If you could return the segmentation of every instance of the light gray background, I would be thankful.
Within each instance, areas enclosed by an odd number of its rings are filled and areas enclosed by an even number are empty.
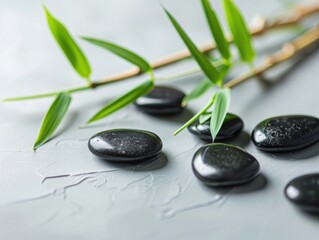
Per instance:
[[[204,144],[185,131],[176,137],[171,134],[206,101],[208,95],[190,104],[187,111],[177,117],[158,118],[144,115],[132,105],[89,128],[82,129],[78,128],[100,107],[113,97],[133,86],[144,77],[75,95],[69,112],[55,138],[36,152],[31,149],[43,117],[53,99],[46,99],[0,105],[0,239],[219,239],[271,240],[282,239],[315,239],[319,233],[319,218],[298,211],[283,197],[283,189],[288,181],[299,175],[319,171],[319,143],[305,150],[289,154],[273,155],[260,152],[249,140],[249,134],[257,123],[267,117],[286,114],[306,114],[318,116],[319,55],[317,50],[302,61],[267,74],[269,82],[264,82],[254,79],[235,89],[232,94],[231,112],[241,115],[245,123],[245,132],[232,143],[243,147],[260,161],[262,175],[249,184],[234,188],[212,189],[204,186],[194,178],[191,168],[191,158],[195,151]],[[41,6],[41,1],[21,0],[0,0],[0,98],[58,90],[84,84],[69,65],[50,35]],[[168,20],[156,0],[118,0],[114,1],[92,0],[44,1],[51,11],[68,26],[74,35],[86,35],[108,39],[133,49],[149,59],[154,59],[184,47]],[[112,164],[95,158],[87,149],[87,141],[90,136],[102,130],[121,127],[146,129],[155,132],[163,139],[166,158],[136,166]],[[210,39],[199,1],[191,0],[175,1],[163,0],[164,5],[170,9],[197,43]],[[79,42],[92,63],[95,79],[127,69],[130,65],[106,52],[83,42]],[[248,20],[257,12],[274,17],[279,15],[285,1],[237,0]],[[286,31],[281,33],[277,32],[257,41],[256,45],[261,53],[276,49],[281,42],[290,38],[292,32]],[[198,75],[169,82],[187,92],[201,79]],[[163,76],[195,66],[190,60],[155,72],[157,76]],[[220,14],[220,1],[214,1]]]

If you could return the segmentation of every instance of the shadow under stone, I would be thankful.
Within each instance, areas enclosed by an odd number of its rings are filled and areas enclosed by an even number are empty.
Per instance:
[[[275,77],[270,79],[265,76],[266,75],[261,75],[259,76],[259,80],[263,87],[267,89],[269,89],[290,79],[289,78],[295,69],[296,70],[301,64],[305,64],[306,61],[311,61],[310,57],[314,55],[313,54],[317,52],[319,48],[314,46],[309,48],[305,51],[304,52],[299,54],[295,59],[289,62],[289,64],[287,63],[288,66],[285,67],[284,71],[283,71]]]
[[[167,165],[168,161],[166,154],[162,153],[161,153],[157,156],[143,161],[127,162],[121,162],[109,161],[102,159],[100,160],[107,162],[109,166],[113,166],[111,167],[132,171],[130,170],[137,171],[150,171],[159,169],[164,167]]]
[[[237,146],[244,149],[249,143],[251,139],[251,137],[249,133],[245,131],[242,131],[239,135],[231,139],[219,140],[215,140],[215,143],[223,143],[232,145]],[[211,141],[200,139],[198,137],[191,135],[195,138],[200,140],[200,142],[204,144],[204,145],[212,143]]]
[[[145,113],[146,114],[149,116],[166,121],[171,122],[184,123],[186,122],[194,116],[193,112],[186,108],[183,111],[177,114],[171,115],[153,115]]]
[[[319,211],[314,211],[316,212],[312,211],[299,209],[297,206],[294,208],[298,208],[299,212],[307,217],[308,217],[314,220],[319,221]]]
[[[233,194],[242,194],[254,192],[262,190],[268,185],[268,181],[266,177],[261,173],[257,177],[250,181],[246,183],[240,185],[226,186],[215,187],[209,186],[206,185],[206,187],[213,190],[219,194],[223,195],[226,194],[230,193]]]
[[[266,177],[261,173],[254,179],[253,180],[242,185],[239,185],[233,188],[234,189],[230,192],[233,194],[241,194],[254,192],[262,190],[266,188],[268,184],[268,181]]]
[[[243,148],[245,148],[249,143],[251,139],[251,137],[249,133],[245,131],[242,131],[238,136],[232,139],[226,140],[216,141],[216,143],[222,143],[229,144]]]
[[[303,149],[294,151],[278,153],[264,152],[267,155],[274,158],[281,160],[302,160],[311,158],[319,155],[319,141],[318,141],[313,144]]]

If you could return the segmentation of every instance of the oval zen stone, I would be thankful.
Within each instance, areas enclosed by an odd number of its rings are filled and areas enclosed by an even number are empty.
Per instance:
[[[141,110],[147,113],[157,115],[168,115],[180,113],[183,109],[182,102],[185,94],[179,90],[171,87],[161,86],[157,86],[146,95],[141,97],[136,100],[135,105]]]
[[[226,117],[220,130],[215,140],[217,141],[229,139],[233,138],[239,135],[243,128],[244,124],[241,118],[240,118],[236,115],[235,114],[227,113]],[[202,124],[200,124],[198,120],[191,124],[188,128],[188,130],[194,135],[200,138],[201,139],[208,141],[212,141],[212,138],[210,130],[210,120],[207,121]]]
[[[308,174],[310,175],[305,175],[294,179],[289,183],[287,185],[285,189],[285,194],[288,200],[289,200],[302,209],[308,211],[312,211],[319,212],[319,174]]]
[[[289,116],[283,116],[271,118],[265,120],[258,124],[254,129],[252,133],[252,140],[257,147],[262,150],[267,151],[277,152],[290,151],[301,149],[310,145],[314,143],[319,140],[319,119],[314,117],[309,116],[295,115]]]
[[[218,144],[209,144],[202,147],[196,152],[193,158],[192,165],[193,171],[196,177],[203,182],[208,185],[213,186],[228,186],[242,184],[252,180],[259,174],[260,167],[258,161],[251,155],[245,151],[238,147],[226,144],[216,143]]]
[[[142,130],[128,129],[114,129],[98,133],[92,137],[90,139],[88,143],[89,150],[95,155],[104,159],[112,161],[121,161],[125,162],[132,161],[140,161],[148,159],[156,156],[161,153],[162,147],[162,142],[160,138],[155,134],[151,132]]]

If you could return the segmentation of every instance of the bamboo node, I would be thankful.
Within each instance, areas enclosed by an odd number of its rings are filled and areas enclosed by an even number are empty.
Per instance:
[[[259,15],[255,15],[257,16],[253,17],[252,21],[250,27],[251,25],[251,30],[252,28],[254,32],[261,32],[265,29],[266,25],[266,20],[263,16]]]

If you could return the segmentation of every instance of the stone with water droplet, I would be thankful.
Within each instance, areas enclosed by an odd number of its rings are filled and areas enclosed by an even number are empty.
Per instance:
[[[135,105],[141,110],[149,114],[158,115],[170,115],[180,113],[183,109],[182,102],[185,94],[179,90],[171,87],[165,86],[157,86],[146,95],[141,97],[136,100]]]
[[[287,185],[284,192],[288,200],[289,200],[297,206],[304,210],[308,211],[312,211],[319,212],[319,175],[317,172],[316,174],[312,174],[304,175],[300,177],[294,179],[290,182]]]
[[[252,133],[252,141],[260,150],[276,152],[280,152],[298,150],[306,147],[314,143],[319,140],[319,119],[314,117],[301,115],[293,115],[289,116],[282,116],[270,118],[263,121],[257,125],[254,129]]]
[[[227,114],[224,121],[222,126],[215,140],[218,141],[224,140],[231,139],[239,135],[243,128],[244,124],[241,118],[240,118],[236,115],[231,113],[227,113]],[[208,120],[202,124],[197,120],[188,127],[188,130],[194,135],[205,141],[212,141],[212,138],[210,130],[210,120]]]
[[[151,132],[142,130],[130,129],[114,129],[98,133],[90,138],[88,144],[89,149],[93,154],[106,160],[122,162],[141,161],[149,159],[155,157],[161,153],[162,147],[162,142],[160,138],[155,134]]]
[[[211,186],[228,186],[242,184],[252,180],[259,174],[260,168],[258,161],[251,155],[249,153],[238,147],[226,144],[217,143],[215,144],[209,144],[202,147],[197,151],[193,157],[192,164],[193,171],[196,177],[204,183]]]

